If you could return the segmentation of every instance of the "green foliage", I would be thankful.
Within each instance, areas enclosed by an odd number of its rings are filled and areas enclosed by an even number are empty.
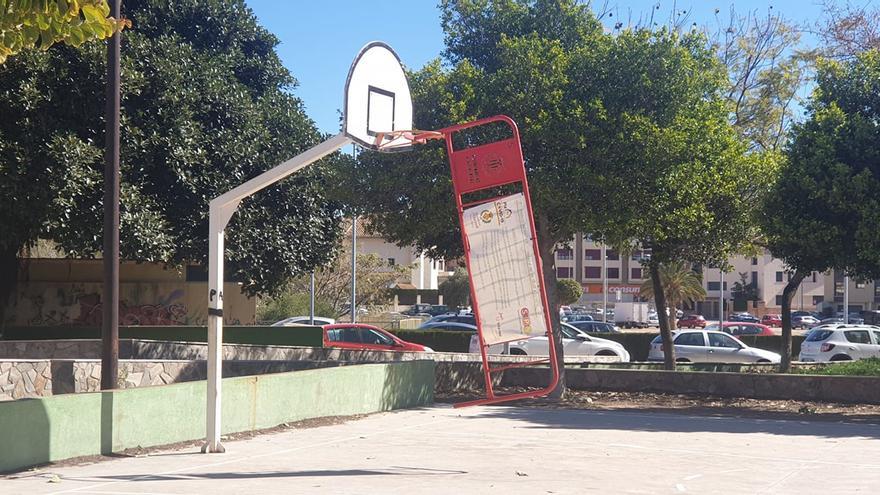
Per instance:
[[[683,262],[660,263],[659,269],[660,279],[667,305],[672,308],[678,308],[684,303],[704,300],[707,291],[703,288],[701,275],[694,271],[689,263]],[[649,272],[640,289],[640,296],[647,298],[655,298],[653,280]],[[673,311],[669,319],[671,326],[675,328],[675,316]]]
[[[474,333],[470,332],[436,331],[410,330],[396,329],[398,330],[388,330],[402,339],[409,342],[425,345],[436,351],[443,352],[468,352],[471,337]]]
[[[25,49],[37,47],[45,51],[54,44],[60,42],[73,46],[78,46],[85,42],[107,38],[125,27],[130,26],[130,22],[124,19],[117,20],[109,16],[110,9],[106,0],[0,0],[0,64],[4,63],[8,57],[16,54]]]
[[[759,299],[758,287],[753,283],[747,281],[747,272],[740,272],[739,275],[740,279],[732,284],[731,292],[736,299],[740,299],[744,301],[754,301]]]
[[[557,281],[557,302],[561,305],[568,305],[577,302],[583,294],[583,289],[580,283],[572,279],[561,279]]]
[[[261,302],[257,309],[257,322],[273,323],[289,317],[298,316],[305,316],[309,315],[310,305],[310,298],[308,293],[295,293],[287,292],[267,299]],[[336,312],[331,305],[322,300],[316,299],[315,304],[315,315],[319,316],[336,315]]]
[[[804,369],[796,369],[796,373],[802,374],[821,375],[869,376],[880,377],[880,358],[868,358],[854,361],[834,363],[822,368]]]
[[[467,272],[464,268],[458,267],[450,277],[440,284],[438,288],[444,299],[444,303],[451,308],[467,306],[470,296],[470,292],[469,277]]]
[[[771,193],[764,204],[762,221],[770,252],[794,269],[822,272],[832,268],[844,271],[856,278],[872,279],[880,278],[880,197],[880,105],[876,97],[880,88],[880,51],[868,51],[849,62],[826,61],[819,65],[818,86],[811,99],[808,121],[794,128],[792,142],[787,152],[787,160]]]
[[[321,137],[298,99],[290,93],[296,82],[275,53],[278,40],[264,29],[241,0],[212,1],[184,0],[170,3],[166,0],[127,0],[126,12],[137,27],[125,35],[122,48],[121,211],[121,255],[127,259],[172,263],[205,262],[207,255],[207,201],[319,142]],[[60,45],[46,52],[28,51],[6,62],[0,75],[0,175],[0,222],[0,253],[16,252],[41,237],[53,239],[70,256],[91,257],[102,247],[102,152],[104,140],[104,102],[105,52],[100,44],[85,44],[78,48]],[[348,160],[344,155],[336,155],[244,201],[227,229],[227,274],[245,282],[243,287],[249,294],[279,292],[290,278],[332,260],[338,242],[339,204],[325,198],[329,180],[325,165]]]

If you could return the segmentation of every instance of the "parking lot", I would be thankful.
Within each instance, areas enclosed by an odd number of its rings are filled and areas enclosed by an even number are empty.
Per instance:
[[[346,423],[260,435],[247,440],[228,441],[226,454],[203,455],[194,447],[142,456],[112,459],[86,465],[49,467],[0,479],[0,494],[46,494],[50,493],[119,494],[420,493],[633,493],[802,494],[837,493],[875,493],[880,479],[880,429],[879,425],[821,421],[774,420],[661,413],[546,409],[519,407],[488,407],[457,410],[443,404],[435,407],[374,415]]]

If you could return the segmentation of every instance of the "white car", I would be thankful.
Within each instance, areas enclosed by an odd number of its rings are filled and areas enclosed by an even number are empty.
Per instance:
[[[792,328],[810,328],[820,323],[820,320],[810,315],[792,316]]]
[[[810,331],[802,345],[798,360],[804,362],[821,362],[854,360],[872,357],[880,357],[880,327],[869,325],[828,324],[815,327]]]
[[[757,348],[750,347],[734,337],[719,331],[689,330],[673,332],[673,340],[676,362],[713,363],[771,363],[776,364],[780,362],[781,356],[777,353]],[[661,336],[658,335],[652,342],[647,360],[664,360]]]
[[[270,326],[276,327],[281,326],[304,325],[310,325],[310,316],[296,316],[284,319],[274,323]],[[331,325],[336,323],[336,320],[332,318],[314,316],[314,325],[316,326]]]
[[[621,362],[630,362],[630,353],[619,343],[614,341],[591,336],[566,323],[561,323],[561,329],[563,336],[562,342],[564,356],[618,356]],[[548,337],[544,336],[509,342],[509,354],[514,355],[536,355],[545,356],[549,355]],[[495,354],[501,354],[504,344],[496,344],[490,347],[489,352]]]

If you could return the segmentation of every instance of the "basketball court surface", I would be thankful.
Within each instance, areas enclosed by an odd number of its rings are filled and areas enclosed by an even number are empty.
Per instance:
[[[0,494],[280,494],[466,494],[565,493],[641,494],[672,493],[763,494],[876,493],[880,480],[880,425],[816,421],[765,420],[749,418],[695,416],[667,413],[543,409],[501,406],[458,409],[442,406],[378,414],[336,425],[291,430],[225,442],[226,454],[200,454],[197,447],[153,453],[147,456],[111,459],[87,465],[45,468],[0,478]]]

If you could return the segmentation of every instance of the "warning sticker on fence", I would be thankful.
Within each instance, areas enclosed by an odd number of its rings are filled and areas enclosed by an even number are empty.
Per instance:
[[[486,344],[490,344],[546,335],[546,329],[539,282],[538,266],[533,245],[529,214],[523,194],[519,193],[463,210],[465,233],[469,249],[469,266],[476,300],[474,304],[480,317],[482,335]]]

